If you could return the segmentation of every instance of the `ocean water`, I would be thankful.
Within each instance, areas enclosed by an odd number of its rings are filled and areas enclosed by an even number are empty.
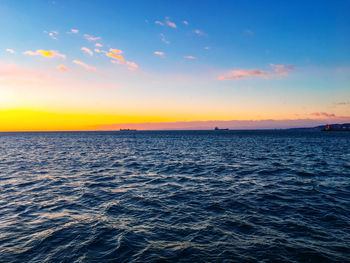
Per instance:
[[[307,131],[139,131],[135,132],[69,132],[35,133],[0,133],[0,262],[350,262],[350,133]]]

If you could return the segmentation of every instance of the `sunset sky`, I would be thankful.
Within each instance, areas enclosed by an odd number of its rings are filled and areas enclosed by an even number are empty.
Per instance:
[[[189,1],[48,1],[30,0],[26,1],[0,0],[0,131],[79,130],[105,130],[132,127],[140,129],[153,129],[210,128],[217,125],[233,128],[274,128],[350,122],[350,1]]]

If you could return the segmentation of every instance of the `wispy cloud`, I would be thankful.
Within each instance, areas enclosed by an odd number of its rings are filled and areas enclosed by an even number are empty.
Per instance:
[[[72,30],[68,33],[76,34],[79,33],[79,30],[75,29],[70,29]]]
[[[186,21],[184,21],[182,22],[186,25],[188,25],[190,24]]]
[[[160,34],[161,38],[161,41],[165,43],[166,44],[171,44],[169,43],[171,42],[166,39],[164,34],[162,33]]]
[[[110,60],[111,63],[115,64],[119,64],[119,65],[124,63],[120,62],[122,61],[116,60]]]
[[[249,70],[233,70],[230,72],[225,76],[219,76],[218,79],[221,80],[240,79],[252,77],[259,77],[266,78],[270,73],[266,71],[256,69],[253,69]]]
[[[93,50],[97,53],[100,53],[101,52],[100,49],[96,48]]]
[[[86,52],[87,53],[91,56],[93,55],[93,53],[90,49],[86,47],[82,47],[81,50]]]
[[[95,46],[98,47],[102,47],[102,44],[100,43],[96,43]]]
[[[166,17],[164,22],[160,21],[156,21],[153,23],[163,26],[167,25],[173,28],[177,28],[176,24],[175,23],[171,21],[169,17]]]
[[[58,32],[56,31],[51,31],[49,34],[49,35],[52,39],[57,40],[56,34],[57,36],[58,34]]]
[[[22,54],[28,55],[35,56],[41,55],[40,56],[51,58],[56,57],[66,58],[66,56],[62,54],[61,55],[58,51],[52,50],[48,51],[42,50],[38,50],[34,52],[32,51],[26,51]]]
[[[196,59],[196,57],[192,56],[184,56],[184,58],[189,59]]]
[[[165,21],[167,25],[173,28],[176,28],[177,27],[175,23],[169,20],[171,19],[168,17],[166,17],[166,21]]]
[[[58,69],[62,71],[67,71],[68,70],[64,65],[61,65],[57,66],[57,68]]]
[[[128,70],[133,71],[135,71],[138,67],[138,66],[135,62],[131,62],[127,61],[126,63],[128,66]]]
[[[121,55],[110,52],[111,53],[107,53],[106,56],[111,57],[111,58],[119,60],[124,63],[125,61],[124,57]]]
[[[86,34],[84,34],[85,39],[87,39],[89,41],[96,41],[101,39],[101,37],[96,37]]]
[[[194,33],[200,36],[207,36],[207,34],[202,31],[198,29],[197,29],[193,31]]]
[[[110,57],[114,59],[116,59],[122,62],[123,64],[125,61],[125,60],[123,56],[119,54],[123,53],[123,51],[121,50],[110,48],[109,51],[110,51],[109,53],[107,52],[101,51],[106,54],[106,56]]]
[[[12,49],[7,48],[6,51],[12,54],[14,54],[16,52]]]
[[[208,46],[204,47],[205,50],[209,50],[212,49]]]
[[[92,70],[96,70],[96,67],[90,66],[82,62],[77,60],[73,60],[72,62],[79,65],[83,66],[85,69],[90,71]]]
[[[218,79],[221,80],[244,79],[243,78],[257,77],[267,79],[273,77],[287,76],[291,73],[289,72],[295,68],[295,66],[293,65],[278,65],[270,64],[271,70],[266,71],[266,70],[255,69],[245,70],[246,69],[233,70],[229,72],[224,76],[219,76]]]
[[[156,51],[153,53],[160,56],[164,56],[165,54],[165,53],[160,51]]]
[[[45,30],[44,32],[43,30],[44,33],[49,35],[52,39],[57,40],[57,35],[60,34],[56,31],[51,31],[49,32]]]
[[[121,50],[114,49],[110,48],[109,51],[116,54],[120,54],[124,52]]]
[[[350,105],[350,102],[348,101],[342,101],[344,102],[338,102],[334,104],[341,106],[344,105]]]
[[[289,75],[290,71],[294,69],[295,67],[295,65],[278,65],[270,64],[270,65],[273,70],[273,71],[277,73],[285,76]]]
[[[328,117],[335,118],[336,116],[335,114],[323,112],[313,112],[315,113],[311,113],[310,115],[320,117]]]
[[[252,36],[256,33],[250,30],[245,30],[244,33],[246,35]]]
[[[160,21],[156,21],[153,23],[158,24],[160,24],[158,25],[164,26],[164,23]]]

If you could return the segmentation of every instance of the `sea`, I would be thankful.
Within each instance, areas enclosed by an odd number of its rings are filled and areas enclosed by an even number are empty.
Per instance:
[[[222,262],[350,262],[350,132],[325,132],[309,130],[275,130],[223,131],[125,131],[97,132],[28,132],[0,133],[0,262]]]

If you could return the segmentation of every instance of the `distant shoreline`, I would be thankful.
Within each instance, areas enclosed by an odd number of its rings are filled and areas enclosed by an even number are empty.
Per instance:
[[[92,132],[90,133],[99,132],[116,132],[126,134],[128,133],[128,131],[112,130],[71,130],[65,131],[53,130],[51,131],[0,131],[0,135],[2,133],[67,133]],[[159,130],[140,130],[129,132],[133,134],[141,132],[161,132],[180,131],[178,132],[185,131],[189,131],[187,132],[194,131],[213,132],[213,133],[217,132],[217,131],[209,129],[163,129]],[[225,130],[222,132],[241,131],[283,131],[294,130],[298,130],[299,128],[282,128],[280,129],[233,129]],[[303,130],[303,128],[300,128],[300,130]]]
[[[217,129],[218,130],[207,128],[209,129],[142,129],[144,130],[138,129],[123,129],[123,128],[112,130],[57,130],[39,131],[41,130],[33,131],[0,131],[0,133],[44,133],[67,132],[119,132],[126,133],[130,132],[135,133],[135,132],[154,131],[208,131],[219,132],[242,131],[281,131],[286,130],[284,131],[293,130],[304,130],[323,131],[321,130],[330,131],[350,131],[350,123],[345,123],[341,124],[330,124],[313,127],[277,128],[261,128],[251,129],[253,128],[245,129],[244,128],[238,129],[233,128]],[[332,127],[329,130],[324,130],[328,127]]]

